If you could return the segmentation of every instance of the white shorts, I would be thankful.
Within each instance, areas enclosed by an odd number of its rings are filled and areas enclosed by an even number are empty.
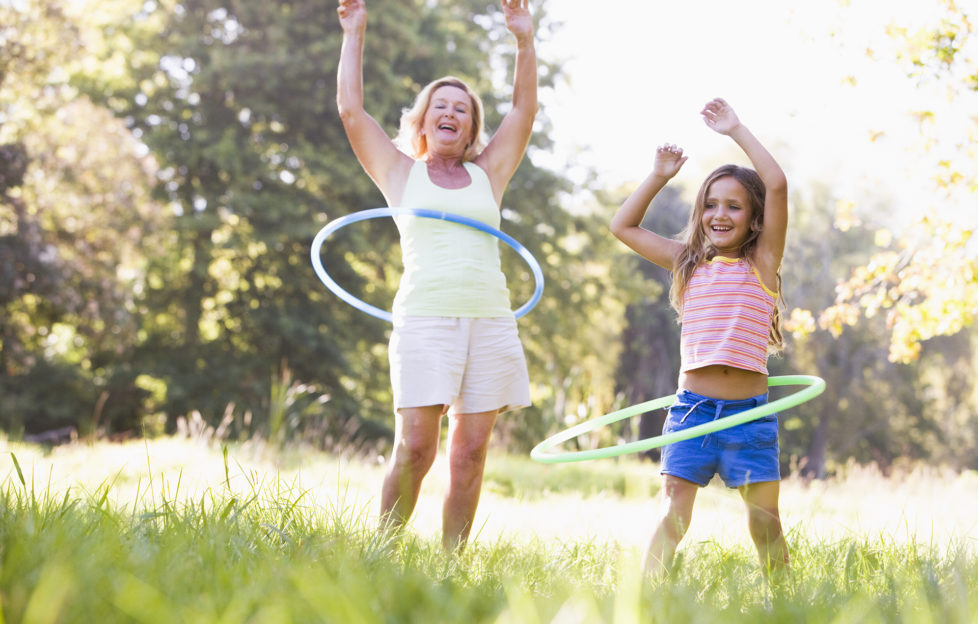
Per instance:
[[[408,316],[395,318],[389,345],[389,356],[395,409],[447,404],[457,414],[476,413],[496,410],[500,412],[530,405],[528,372],[524,352],[518,334],[515,318],[468,318]]]

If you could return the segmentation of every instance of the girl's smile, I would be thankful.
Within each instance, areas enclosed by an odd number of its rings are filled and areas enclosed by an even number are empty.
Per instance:
[[[701,224],[709,240],[723,256],[739,257],[741,247],[750,234],[750,224],[752,213],[748,192],[733,176],[716,179],[707,190]]]

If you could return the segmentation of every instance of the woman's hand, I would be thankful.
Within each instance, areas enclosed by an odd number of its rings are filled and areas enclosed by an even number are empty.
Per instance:
[[[340,0],[337,10],[339,17],[341,26],[344,32],[361,32],[365,29],[367,13],[364,0]]]
[[[701,112],[706,125],[718,133],[728,136],[741,125],[739,119],[733,109],[726,101],[721,98],[715,98],[706,104]]]
[[[502,4],[507,28],[516,38],[519,43],[528,38],[532,41],[533,29],[533,21],[529,11],[529,0],[502,0]]]

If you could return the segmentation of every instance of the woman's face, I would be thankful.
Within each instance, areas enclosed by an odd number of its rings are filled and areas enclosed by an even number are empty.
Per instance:
[[[461,88],[445,84],[434,91],[423,120],[422,131],[426,139],[428,151],[439,155],[450,156],[461,156],[471,141],[473,114],[471,101],[467,93]]]
[[[712,182],[706,193],[701,223],[706,235],[722,256],[739,257],[741,247],[750,234],[750,225],[753,213],[748,192],[737,179],[731,176],[725,176]]]

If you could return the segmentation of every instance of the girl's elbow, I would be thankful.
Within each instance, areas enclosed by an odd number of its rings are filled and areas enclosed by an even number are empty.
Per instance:
[[[765,187],[768,192],[783,194],[787,194],[787,179],[783,172],[778,171],[776,174],[769,176],[769,179],[765,180]]]
[[[613,219],[609,225],[609,230],[617,239],[622,240],[628,228],[625,224]]]

